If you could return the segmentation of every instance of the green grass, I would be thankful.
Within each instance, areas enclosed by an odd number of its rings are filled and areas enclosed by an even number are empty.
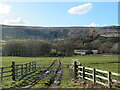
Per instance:
[[[119,37],[120,35],[120,34],[116,34],[112,33],[114,34],[110,34],[104,35],[104,34],[100,36],[109,37]]]
[[[94,68],[103,70],[115,72],[117,73],[118,71],[118,56],[99,56],[101,55],[97,56],[97,55],[95,56],[77,56],[69,57],[65,57],[61,60],[63,60],[63,64],[71,64],[75,59],[79,59],[79,60],[83,66]],[[10,66],[13,60],[14,61],[15,61],[16,64],[23,64],[28,62],[42,60],[38,62],[43,66],[44,64],[49,64],[49,65],[45,65],[47,68],[52,62],[52,61],[56,59],[61,59],[58,57],[2,57],[2,66]],[[68,67],[68,65],[64,65],[63,73],[63,77],[61,82],[62,82],[60,86],[60,87],[64,88],[68,88],[66,87],[70,88],[72,85],[72,87],[74,86],[71,82],[70,84],[72,77],[72,69],[71,71]],[[4,82],[7,82],[7,84],[5,84],[4,83],[5,87],[10,87],[11,85],[12,80],[9,77],[8,79],[4,79]],[[41,83],[42,81],[38,83],[35,87],[45,87],[47,86],[43,83]],[[98,63],[99,64],[94,64],[94,63]],[[46,81],[47,83],[47,80]]]
[[[37,63],[42,65],[43,67],[43,65],[46,66],[47,67],[53,62],[53,60],[57,59],[52,57],[51,58],[49,57],[2,57],[2,65],[3,67],[7,66],[11,66],[12,61],[15,61],[15,64],[24,64],[28,62],[35,61],[39,61]],[[3,83],[2,81],[3,88],[11,88],[9,87],[13,86],[15,85],[11,83],[15,82],[10,78],[12,77],[7,77],[9,78],[3,78]],[[49,64],[49,65],[45,65],[43,64]],[[8,74],[9,76],[9,73],[5,74],[7,75]],[[20,83],[18,82],[17,82],[15,83]]]
[[[110,71],[114,72],[118,72],[118,67],[119,69],[118,64],[118,56],[76,56],[72,57],[65,57],[63,60],[63,62],[69,64],[70,63],[75,59],[79,59],[80,63],[84,66],[98,69]],[[97,64],[90,64],[92,63],[99,63]]]
[[[45,64],[49,64],[49,62],[51,62],[56,59],[58,58],[50,57],[2,57],[2,64],[3,68],[5,66],[10,66],[13,60],[14,61],[15,61],[16,64],[22,64],[33,61],[41,60],[42,65],[44,63]]]
[[[64,57],[63,60],[63,64],[71,64],[74,59],[79,59],[79,60],[83,66],[95,68],[99,69],[104,70],[115,72],[118,72],[118,62],[117,64],[118,60],[118,56],[75,56],[71,57]],[[2,66],[10,66],[13,60],[14,61],[15,61],[16,64],[22,64],[28,62],[39,60],[41,60],[40,63],[43,64],[49,64],[51,62],[56,59],[59,59],[59,57],[2,57]],[[91,64],[93,63],[99,63],[97,64]]]

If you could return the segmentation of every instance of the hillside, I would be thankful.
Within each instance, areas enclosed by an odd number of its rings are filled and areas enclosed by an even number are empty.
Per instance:
[[[34,39],[49,40],[63,39],[67,38],[71,38],[77,35],[82,35],[84,38],[86,35],[90,35],[88,36],[92,35],[94,36],[99,35],[105,37],[117,37],[120,26],[116,26],[100,27],[39,27],[23,26],[14,26],[2,25],[2,39],[4,40],[19,39]]]

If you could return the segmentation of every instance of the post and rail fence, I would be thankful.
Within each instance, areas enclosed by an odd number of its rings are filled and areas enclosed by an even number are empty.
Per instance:
[[[120,74],[118,73],[116,73],[108,71],[101,70],[93,68],[85,67],[81,65],[78,64],[78,62],[74,61],[74,79],[77,79],[82,78],[83,80],[87,80],[91,81],[95,84],[99,84],[106,87],[110,88],[114,85],[117,84],[118,85],[119,84],[120,86],[120,80],[119,82]]]
[[[12,62],[11,66],[6,67],[2,67],[0,68],[1,70],[0,69],[1,73],[0,71],[1,76],[0,77],[2,82],[3,78],[9,77],[13,78],[11,79],[15,81],[16,80],[20,80],[27,75],[29,75],[35,72],[37,69],[36,64],[37,66],[36,61],[32,61],[34,62],[31,62],[23,64],[15,64],[15,62]]]
[[[115,84],[119,84],[120,86],[120,81],[116,79],[120,78],[120,74],[118,73],[116,73],[108,71],[101,70],[93,68],[85,67],[79,64],[78,62],[74,61],[74,79],[82,78],[83,80],[87,80],[91,81],[95,84],[99,84],[104,86],[110,88]],[[17,80],[19,81],[20,80],[24,77],[28,75],[32,74],[37,71],[38,68],[41,68],[36,65],[41,66],[36,63],[38,62],[34,61],[32,62],[31,62],[23,64],[17,64],[14,62],[12,62],[11,66],[5,67],[1,67],[0,70],[1,77],[0,75],[1,82],[4,78],[8,77],[13,78],[11,79],[15,81]]]

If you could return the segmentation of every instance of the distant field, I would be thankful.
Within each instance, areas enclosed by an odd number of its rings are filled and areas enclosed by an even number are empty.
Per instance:
[[[13,60],[14,61],[15,61],[16,64],[22,64],[33,61],[40,60],[41,60],[41,63],[47,64],[51,61],[55,60],[57,58],[51,57],[2,57],[2,66],[10,66]],[[43,61],[44,61],[44,62],[43,63]]]
[[[120,34],[108,34],[106,35],[102,35],[100,36],[109,37],[119,37],[120,35]]]
[[[74,56],[72,57],[64,57],[63,60],[63,64],[71,64],[74,59],[79,59],[79,60],[83,66],[89,67],[96,68],[100,69],[105,70],[116,72],[118,72],[118,63],[119,65],[118,60],[118,56]],[[41,63],[44,64],[49,64],[49,62],[51,62],[56,59],[59,59],[59,57],[2,57],[2,66],[10,66],[12,61],[15,61],[16,63],[17,64],[24,63],[37,60],[41,60]]]

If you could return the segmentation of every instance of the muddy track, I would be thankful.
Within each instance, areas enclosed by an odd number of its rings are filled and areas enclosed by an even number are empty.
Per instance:
[[[44,78],[50,73],[52,72],[52,70],[56,64],[57,62],[57,60],[54,60],[53,62],[47,69],[40,73],[40,75],[34,79],[31,83],[25,86],[24,86],[20,88],[24,88],[27,89],[32,87],[39,82],[39,80],[43,79]]]
[[[63,60],[59,60],[59,65],[54,75],[51,79],[51,82],[49,86],[47,87],[50,88],[58,88],[59,84],[60,85],[63,72],[62,61]]]

